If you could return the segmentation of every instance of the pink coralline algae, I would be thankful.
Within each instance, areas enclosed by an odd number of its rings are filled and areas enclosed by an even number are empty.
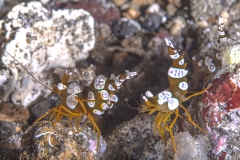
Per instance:
[[[227,102],[232,96],[232,95],[236,89],[236,85],[231,81],[229,75],[231,74],[229,73],[225,73],[221,75],[220,78],[213,79],[212,82],[212,87],[208,90],[209,92],[204,93],[207,98],[202,100],[204,101],[204,102],[209,104],[212,103],[217,103],[222,104]]]
[[[90,151],[95,152],[97,147],[97,144],[94,140],[90,139],[89,142],[90,144],[88,148],[90,149],[88,150],[92,150]]]
[[[215,154],[219,154],[220,153],[224,150],[226,149],[227,145],[227,136],[222,136],[218,138],[217,143],[214,148],[213,151]]]
[[[217,70],[212,77],[209,83],[213,85],[209,90],[202,95],[201,103],[202,105],[202,116],[212,141],[214,147],[212,151],[213,154],[220,159],[225,159],[231,155],[238,156],[239,153],[235,152],[232,148],[240,148],[239,142],[236,143],[236,140],[238,140],[240,128],[239,129],[240,119],[240,90],[239,86],[240,80],[239,76],[240,70],[240,65],[231,65],[226,67],[222,67]]]
[[[212,83],[212,87],[207,91],[209,92],[205,92],[202,97],[203,107],[204,105],[202,112],[204,118],[205,124],[206,122],[208,126],[213,126],[217,125],[221,122],[223,115],[224,117],[227,112],[229,112],[234,109],[238,109],[240,106],[240,100],[239,102],[240,96],[240,88],[235,83],[239,81],[233,79],[235,78],[234,73],[233,73],[228,72],[223,74],[218,78],[214,78],[211,83]]]
[[[229,100],[227,104],[228,104],[228,106],[227,110],[230,111],[228,110],[240,107],[240,100],[239,102],[240,98],[240,88],[238,87],[236,91],[233,93],[232,97],[233,98]]]

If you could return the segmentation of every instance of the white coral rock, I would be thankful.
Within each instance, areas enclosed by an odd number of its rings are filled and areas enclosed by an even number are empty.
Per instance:
[[[59,67],[67,68],[71,67],[75,67],[75,62],[78,60],[87,58],[89,50],[93,49],[95,43],[94,28],[94,19],[89,13],[81,9],[75,10],[55,10],[49,11],[42,6],[40,2],[31,2],[27,4],[23,3],[14,7],[8,14],[6,18],[0,21],[1,26],[0,27],[0,33],[5,36],[4,45],[3,49],[13,56],[22,64],[38,79],[49,86],[51,82],[47,76],[45,71]],[[11,98],[13,102],[21,104],[26,107],[34,100],[39,97],[41,92],[45,97],[50,91],[41,86],[22,70],[15,78],[17,79],[16,85],[13,90],[13,93]],[[3,52],[2,60],[4,64],[8,69],[15,68],[17,63],[10,56]],[[23,81],[28,83],[24,86]]]

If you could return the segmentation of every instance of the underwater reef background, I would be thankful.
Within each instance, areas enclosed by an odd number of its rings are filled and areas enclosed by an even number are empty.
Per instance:
[[[240,126],[240,69],[239,65],[240,45],[240,0],[223,1],[219,0],[79,0],[44,0],[34,1],[0,0],[0,41],[1,47],[0,56],[1,60],[0,67],[0,160],[31,159],[127,159],[136,160],[140,159],[187,160],[197,159],[201,160],[214,159],[240,159]],[[111,74],[120,75],[127,70],[138,73],[133,79],[126,81],[120,91],[116,93],[118,101],[112,108],[107,110],[101,115],[94,115],[94,119],[101,132],[99,152],[96,152],[97,144],[97,132],[93,130],[91,123],[87,124],[81,132],[75,133],[68,124],[68,119],[64,118],[54,126],[48,117],[37,123],[33,122],[62,101],[57,94],[52,93],[36,81],[12,58],[5,52],[9,53],[15,58],[37,79],[45,85],[58,84],[66,68],[72,71],[71,81],[78,80],[87,88],[98,74],[110,78]],[[138,107],[143,103],[142,95],[147,91],[151,91],[155,95],[169,88],[168,71],[172,64],[172,60],[169,56],[165,38],[169,38],[175,47],[184,57],[188,72],[187,79],[189,94],[200,91],[209,85],[213,85],[210,89],[201,95],[183,103],[189,112],[194,122],[205,130],[207,134],[202,133],[184,118],[178,118],[173,128],[174,135],[177,151],[174,152],[170,136],[166,134],[166,143],[159,135],[155,135],[153,126],[156,114],[139,113]],[[222,17],[227,40],[219,43],[219,17]],[[82,124],[88,119],[83,117]],[[187,117],[181,110],[180,114]],[[128,98],[128,105],[124,99]]]

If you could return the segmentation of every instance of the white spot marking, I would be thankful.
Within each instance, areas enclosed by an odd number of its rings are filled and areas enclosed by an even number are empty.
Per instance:
[[[63,90],[67,88],[66,87],[64,84],[60,83],[58,83],[57,87],[59,90]]]
[[[175,98],[171,98],[168,102],[168,108],[171,110],[175,110],[179,105],[179,101]]]
[[[110,84],[109,83],[108,88],[109,90],[113,91],[117,90]]]
[[[165,102],[170,101],[168,100],[172,97],[172,93],[168,91],[164,90],[166,91],[161,92],[158,94],[158,98],[157,102],[161,105]]]
[[[168,71],[168,75],[173,78],[182,78],[187,75],[188,71],[184,69],[175,68],[171,67]]]
[[[181,56],[178,54],[179,53],[172,55],[170,55],[171,59],[177,59]]]
[[[126,75],[126,79],[131,79],[138,74],[136,73],[138,72],[130,72],[127,70],[125,70]]]
[[[149,100],[144,96],[142,96],[143,100],[146,102]]]
[[[83,89],[80,85],[76,85],[74,88],[74,93],[79,93],[83,91]]]
[[[89,91],[88,96],[88,100],[95,100],[95,98],[93,92]],[[86,103],[90,106],[88,107],[94,107],[95,105],[95,101],[91,101],[89,102]]]
[[[203,60],[201,60],[198,62],[198,66],[202,66],[203,62]]]
[[[101,107],[103,110],[107,110],[109,108],[108,104],[104,103],[103,104],[102,102]]]
[[[223,20],[222,16],[219,16],[219,25],[223,24],[224,20]]]
[[[182,59],[179,61],[179,65],[183,65],[184,63],[184,59]]]
[[[104,113],[96,109],[94,109],[93,112],[94,114],[101,115]]]
[[[220,40],[220,42],[227,40],[227,37],[222,38],[218,39]]]
[[[66,98],[66,102],[67,106],[71,109],[74,109],[76,106],[78,102],[75,97],[75,95],[70,95]]]
[[[100,91],[100,97],[104,100],[108,100],[109,96],[108,92],[104,90]]]
[[[165,38],[164,40],[165,40],[166,45],[172,48],[174,48],[173,44],[172,43],[169,38]]]
[[[150,91],[146,91],[145,96],[148,98],[153,98],[154,96]]]
[[[222,60],[221,54],[220,53],[216,53],[216,57],[218,60]]]
[[[224,34],[225,36],[225,32],[223,31],[218,31],[219,35],[223,36]]]
[[[117,102],[118,101],[118,97],[115,95],[110,95],[110,100],[114,102]]]
[[[111,103],[111,106],[110,104],[109,108],[110,110],[113,106],[113,103]]]
[[[108,79],[102,75],[100,75],[96,77],[94,81],[94,85],[95,89],[99,90],[104,88],[106,80]]]
[[[188,88],[188,84],[186,82],[183,82],[179,83],[179,88],[182,90],[187,90]]]

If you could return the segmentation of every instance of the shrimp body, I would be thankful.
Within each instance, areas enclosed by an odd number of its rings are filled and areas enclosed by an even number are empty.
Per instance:
[[[98,136],[97,149],[98,151],[100,135],[100,131],[93,118],[93,114],[99,115],[103,114],[105,110],[112,108],[114,104],[118,101],[118,97],[114,93],[118,91],[122,86],[123,82],[128,79],[131,79],[138,73],[134,72],[129,72],[127,69],[125,74],[122,74],[116,77],[112,74],[110,79],[109,79],[102,75],[97,76],[93,81],[90,86],[86,89],[77,81],[67,83],[72,73],[67,70],[64,74],[61,81],[58,85],[52,85],[53,88],[52,91],[58,94],[61,98],[61,103],[56,107],[51,109],[45,114],[39,118],[36,122],[40,121],[42,119],[51,113],[52,113],[50,120],[54,120],[54,124],[60,121],[63,116],[68,117],[68,123],[74,132],[75,130],[71,124],[71,122],[74,118],[75,122],[75,127],[79,132],[79,123],[81,122],[83,114],[87,116],[89,121],[92,122],[94,129],[98,132]]]
[[[195,124],[186,108],[181,103],[184,102],[193,97],[201,94],[207,90],[210,86],[203,90],[186,97],[188,87],[186,75],[189,72],[185,69],[187,65],[184,61],[184,56],[180,54],[178,50],[174,49],[174,47],[170,40],[166,37],[165,41],[168,47],[169,55],[173,61],[172,65],[168,71],[168,79],[170,84],[169,88],[161,92],[154,96],[150,91],[147,91],[143,97],[144,103],[139,107],[140,112],[147,112],[151,114],[158,111],[154,124],[154,132],[159,131],[161,137],[166,141],[165,134],[166,130],[170,134],[175,152],[176,150],[176,146],[174,142],[174,137],[172,131],[172,129],[177,120],[178,117],[184,117],[179,115],[178,111],[179,107],[183,109],[187,115],[188,121],[205,133],[205,131],[196,124]],[[171,122],[169,126],[167,122],[170,121],[170,116],[175,113],[175,118]]]
[[[113,73],[109,79],[102,75],[95,77],[93,81],[88,88],[84,88],[79,81],[68,82],[72,74],[69,70],[66,70],[61,79],[61,82],[56,85],[52,84],[52,88],[50,88],[35,78],[19,61],[8,52],[4,51],[6,53],[15,60],[18,64],[22,66],[27,73],[36,81],[49,90],[57,94],[61,97],[61,103],[57,106],[48,110],[48,111],[34,122],[34,123],[38,122],[44,118],[51,113],[50,120],[53,120],[55,125],[61,120],[63,116],[68,117],[68,123],[74,133],[75,131],[74,127],[71,124],[72,120],[75,120],[75,127],[79,132],[79,125],[84,115],[87,116],[88,120],[83,126],[85,126],[88,121],[92,122],[94,130],[98,131],[97,152],[99,148],[100,131],[97,125],[94,120],[93,114],[99,115],[103,114],[105,110],[112,108],[114,104],[118,101],[118,97],[114,94],[121,88],[124,81],[132,78],[138,74],[135,72],[130,72],[127,70],[125,70],[125,74],[121,74],[116,77]]]

